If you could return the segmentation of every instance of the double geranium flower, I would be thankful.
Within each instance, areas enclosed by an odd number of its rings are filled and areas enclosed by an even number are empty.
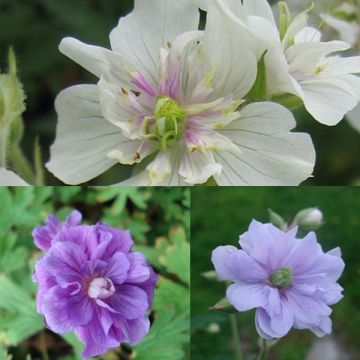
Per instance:
[[[74,210],[63,224],[55,216],[51,216],[46,220],[46,225],[35,228],[33,234],[36,245],[47,253],[39,259],[35,267],[34,280],[39,283],[37,302],[37,311],[44,316],[47,326],[56,333],[64,333],[74,331],[85,345],[83,356],[88,358],[103,354],[109,349],[118,347],[121,342],[135,344],[142,340],[149,330],[150,324],[147,314],[151,305],[157,276],[146,260],[143,254],[132,251],[133,242],[129,232],[114,228],[101,223],[94,225],[80,225],[82,215]]]
[[[297,185],[311,175],[316,155],[309,135],[289,132],[296,126],[292,113],[278,104],[267,102],[257,102],[246,106],[244,99],[254,85],[257,75],[257,59],[251,48],[244,43],[239,30],[235,32],[222,20],[216,7],[210,7],[205,31],[199,31],[199,10],[195,0],[181,0],[174,2],[159,0],[136,0],[134,11],[120,21],[110,35],[112,51],[88,45],[71,38],[64,39],[59,47],[62,52],[101,79],[97,85],[80,85],[67,89],[58,96],[56,106],[59,117],[56,141],[52,148],[48,169],[65,183],[76,184],[91,180],[116,164],[133,165],[135,175],[119,185],[184,185],[203,184],[213,177],[219,185]]]

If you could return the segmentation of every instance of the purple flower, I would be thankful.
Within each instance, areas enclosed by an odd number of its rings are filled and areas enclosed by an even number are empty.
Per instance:
[[[32,233],[34,240],[36,246],[40,249],[45,251],[49,249],[55,236],[59,233],[63,226],[72,225],[77,225],[81,224],[82,219],[82,215],[78,210],[73,210],[66,219],[63,224],[55,215],[51,215],[46,218],[44,226],[39,226],[35,227]]]
[[[133,242],[129,232],[110,227],[100,223],[95,225],[62,226],[50,248],[37,263],[35,269],[34,280],[39,283],[37,306],[38,312],[43,315],[49,328],[56,333],[65,333],[73,330],[85,345],[83,356],[87,358],[103,354],[109,349],[118,347],[120,343],[125,342],[133,345],[141,341],[148,331],[150,324],[147,315],[151,305],[157,276],[146,260],[143,254],[132,251]]]
[[[342,297],[343,288],[336,282],[344,269],[344,265],[339,248],[324,253],[317,241],[315,233],[311,232],[301,240],[296,238],[297,228],[284,233],[271,224],[263,224],[254,220],[251,224],[249,230],[239,238],[242,251],[233,246],[220,246],[213,251],[212,260],[218,275],[221,279],[233,282],[228,288],[226,295],[230,303],[239,311],[245,311],[256,307],[256,327],[260,336],[265,339],[273,339],[285,336],[292,327],[299,329],[309,329],[318,336],[322,336],[331,332],[332,325],[330,315],[332,311],[329,306],[338,302]]]

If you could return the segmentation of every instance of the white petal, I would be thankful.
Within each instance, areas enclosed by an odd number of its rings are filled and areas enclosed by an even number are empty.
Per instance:
[[[165,154],[165,160],[163,155],[161,156],[163,159],[159,158],[158,160],[163,160],[167,163],[170,164],[171,170],[167,169],[161,169],[162,164],[157,163],[160,167],[157,169],[164,174],[166,171],[169,175],[164,177],[163,181],[154,183],[154,177],[152,180],[149,173],[149,169],[145,170],[134,176],[114,186],[186,186],[189,184],[186,184],[179,174],[180,161],[183,153],[182,147],[175,147],[170,148]],[[150,170],[154,170],[154,168],[157,164],[156,163],[151,166],[149,166]],[[168,168],[167,164],[164,168]]]
[[[203,151],[197,150],[193,152],[185,151],[183,157],[181,164],[179,173],[185,180],[185,182],[192,185],[197,184],[202,184],[208,181],[212,176],[216,176],[220,175],[222,168],[220,164],[216,163],[212,154],[210,151]]]
[[[67,89],[60,93],[56,100],[56,108],[58,115],[58,121],[56,138],[54,143],[51,148],[51,157],[47,167],[54,175],[67,184],[79,184],[90,180],[94,178],[107,170],[117,162],[108,158],[107,154],[114,149],[124,140],[119,129],[110,124],[102,115],[98,99],[97,87],[92,85],[79,85]]]
[[[284,185],[297,185],[311,176],[315,161],[315,151],[310,137],[306,134],[289,132],[295,127],[295,121],[291,112],[278,104],[270,103],[254,103],[241,110],[239,114],[239,120],[232,123],[226,128],[219,131],[222,135],[229,137],[241,150],[242,154],[237,156],[228,152],[220,151],[215,154],[215,160],[224,166],[221,176],[216,177],[218,184],[226,186],[235,185],[271,185],[275,186]]]
[[[270,22],[276,27],[276,24],[272,10],[267,0],[244,0],[243,5],[244,9],[247,14],[247,16],[256,16],[264,18]]]
[[[28,184],[21,178],[16,174],[15,173],[4,168],[0,168],[0,186],[26,186],[30,185]]]
[[[252,87],[255,81],[257,72],[257,60],[250,48],[246,46],[247,42],[243,40],[243,34],[244,30],[238,27],[235,32],[231,23],[229,23],[228,18],[217,6],[211,6],[208,13],[204,41],[204,50],[206,55],[215,71],[215,80],[213,85],[214,91],[212,95],[214,99],[232,94],[235,99],[242,99]]]
[[[347,114],[347,118],[352,127],[359,132],[360,132],[360,105],[358,105],[354,110]]]
[[[358,102],[354,94],[348,93],[353,90],[345,83],[333,80],[311,81],[302,82],[301,86],[304,92],[303,97],[304,104],[307,110],[316,120],[325,125],[333,126],[339,123],[348,112],[355,108]]]
[[[136,163],[139,163],[158,149],[159,146],[157,142],[153,141],[128,140],[127,140],[121,142],[118,148],[108,153],[108,158],[117,160],[120,163],[126,165],[132,165]]]
[[[108,61],[106,55],[111,52],[104,48],[96,46],[88,45],[84,43],[73,38],[68,37],[62,40],[59,46],[59,50],[65,55],[71,59],[96,76],[100,77],[108,71],[109,67]]]
[[[110,37],[111,45],[113,50],[128,59],[141,71],[150,76],[156,82],[159,77],[160,57],[160,48],[166,48],[168,42],[172,43],[176,36],[184,32],[198,30],[199,20],[199,12],[196,2],[192,0],[179,0],[175,2],[166,0],[135,0],[135,6],[133,12],[129,15],[120,19],[118,26],[111,32]]]
[[[321,32],[311,27],[304,27],[300,32],[296,34],[295,39],[295,43],[308,42],[319,42],[321,39]]]

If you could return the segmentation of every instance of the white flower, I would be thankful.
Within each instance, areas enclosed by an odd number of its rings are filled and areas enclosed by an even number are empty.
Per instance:
[[[26,186],[28,185],[26,182],[13,172],[8,170],[4,168],[0,168],[0,186]]]
[[[117,163],[135,166],[135,175],[119,185],[175,185],[202,184],[213,176],[219,185],[297,185],[311,175],[316,157],[309,135],[289,132],[295,127],[294,118],[288,110],[276,104],[264,102],[243,106],[243,99],[255,82],[257,65],[255,56],[242,43],[237,34],[230,31],[219,18],[216,10],[210,10],[205,33],[198,31],[199,21],[199,12],[194,0],[167,1],[163,0],[136,0],[134,12],[120,20],[118,27],[113,30],[110,36],[112,51],[84,44],[72,38],[65,38],[59,47],[62,52],[101,79],[97,85],[82,85],[69,88],[60,94],[56,102],[56,108],[59,116],[56,140],[52,148],[48,169],[65,183],[74,184],[85,182],[97,176]]]
[[[342,58],[331,54],[340,52],[350,49],[350,44],[339,41],[321,42],[321,33],[314,28],[306,27],[308,16],[306,11],[292,20],[286,6],[282,2],[280,14],[281,21],[278,29],[270,6],[266,0],[244,0],[244,6],[240,1],[224,0],[215,0],[223,14],[231,21],[233,29],[235,27],[248,30],[248,34],[244,39],[256,52],[259,59],[267,51],[265,58],[267,77],[267,94],[270,98],[286,94],[291,94],[301,98],[307,110],[318,121],[327,125],[334,125],[343,119],[344,115],[356,107],[360,99],[360,78],[354,75],[360,72],[360,57],[354,57]]]

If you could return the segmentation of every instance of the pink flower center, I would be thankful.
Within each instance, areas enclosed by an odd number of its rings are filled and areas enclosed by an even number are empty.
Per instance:
[[[90,298],[97,299],[104,299],[108,298],[114,294],[115,292],[115,288],[111,280],[108,278],[99,277],[92,280],[89,286],[88,290],[88,294]]]

